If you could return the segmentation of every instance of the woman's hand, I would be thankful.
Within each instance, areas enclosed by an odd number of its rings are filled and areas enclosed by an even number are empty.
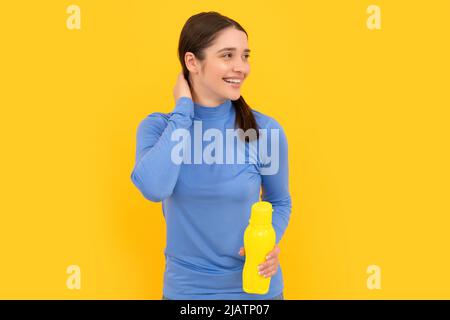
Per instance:
[[[279,255],[280,249],[278,245],[279,244],[275,244],[274,248],[271,252],[270,251],[266,257],[266,261],[258,266],[259,272],[259,274],[264,276],[265,277],[270,277],[274,275],[277,271],[279,263]],[[244,247],[241,247],[239,253],[240,257],[245,255],[245,251]]]
[[[190,88],[188,83],[184,77],[183,72],[180,72],[177,78],[177,79],[173,92],[175,102],[181,97],[187,97],[192,99]]]

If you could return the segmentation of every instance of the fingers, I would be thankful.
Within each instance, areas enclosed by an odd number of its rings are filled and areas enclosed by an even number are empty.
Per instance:
[[[278,264],[274,264],[272,265],[266,266],[265,268],[261,268],[261,269],[259,272],[260,275],[266,278],[269,277],[273,276],[277,271],[278,267]]]
[[[266,260],[277,259],[278,259],[279,255],[279,250],[275,250],[271,251],[266,257]]]
[[[276,258],[272,258],[267,260],[263,263],[258,266],[258,270],[261,271],[266,271],[266,270],[277,266],[278,264],[278,259]]]
[[[265,277],[269,277],[275,274],[277,270],[279,263],[279,258],[278,258],[280,250],[279,246],[276,244],[273,250],[267,255],[266,260],[266,261],[258,266],[259,273]]]
[[[268,259],[277,258],[280,252],[280,247],[279,249],[278,245],[275,245],[275,247],[271,252],[270,251],[266,257],[267,261]]]
[[[191,91],[190,89],[189,84],[185,78],[183,72],[179,72],[176,83],[173,90],[173,95],[176,102],[180,97],[187,97],[192,99]]]
[[[271,277],[276,274],[278,268],[279,262],[278,256],[279,256],[280,249],[278,245],[275,245],[274,249],[270,252],[268,254],[266,257],[266,261],[258,266],[258,271],[260,275],[266,278]],[[244,247],[241,247],[239,251],[239,255],[241,256],[245,255],[245,251]]]

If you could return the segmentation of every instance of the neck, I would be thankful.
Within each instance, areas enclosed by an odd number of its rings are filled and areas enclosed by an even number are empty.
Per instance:
[[[211,107],[215,107],[224,103],[226,99],[214,98],[202,93],[197,87],[194,82],[193,87],[191,91],[193,101],[197,104],[202,106]]]

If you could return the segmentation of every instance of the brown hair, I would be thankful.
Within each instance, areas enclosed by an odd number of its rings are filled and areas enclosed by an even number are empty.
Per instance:
[[[237,22],[216,12],[212,11],[210,12],[204,12],[191,16],[187,21],[181,31],[178,48],[178,56],[182,66],[184,76],[190,85],[189,78],[189,71],[186,66],[184,59],[186,51],[194,54],[198,60],[202,60],[205,58],[204,51],[215,39],[220,31],[228,27],[232,27],[244,32],[249,37],[247,33],[241,25]],[[256,134],[256,139],[259,138],[258,126],[250,107],[241,95],[238,100],[233,100],[232,102],[236,110],[236,115],[235,124],[245,132],[249,129],[254,129]],[[249,140],[253,140],[251,136],[246,136]]]

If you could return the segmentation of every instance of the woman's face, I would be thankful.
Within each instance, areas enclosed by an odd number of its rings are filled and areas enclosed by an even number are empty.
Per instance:
[[[237,100],[241,94],[240,90],[244,81],[250,72],[250,65],[248,60],[250,51],[248,47],[248,42],[246,33],[231,27],[223,30],[219,33],[212,45],[204,50],[205,58],[203,61],[196,60],[199,65],[197,72],[191,73],[194,86],[195,95],[205,101],[216,104],[221,103],[224,99]]]

